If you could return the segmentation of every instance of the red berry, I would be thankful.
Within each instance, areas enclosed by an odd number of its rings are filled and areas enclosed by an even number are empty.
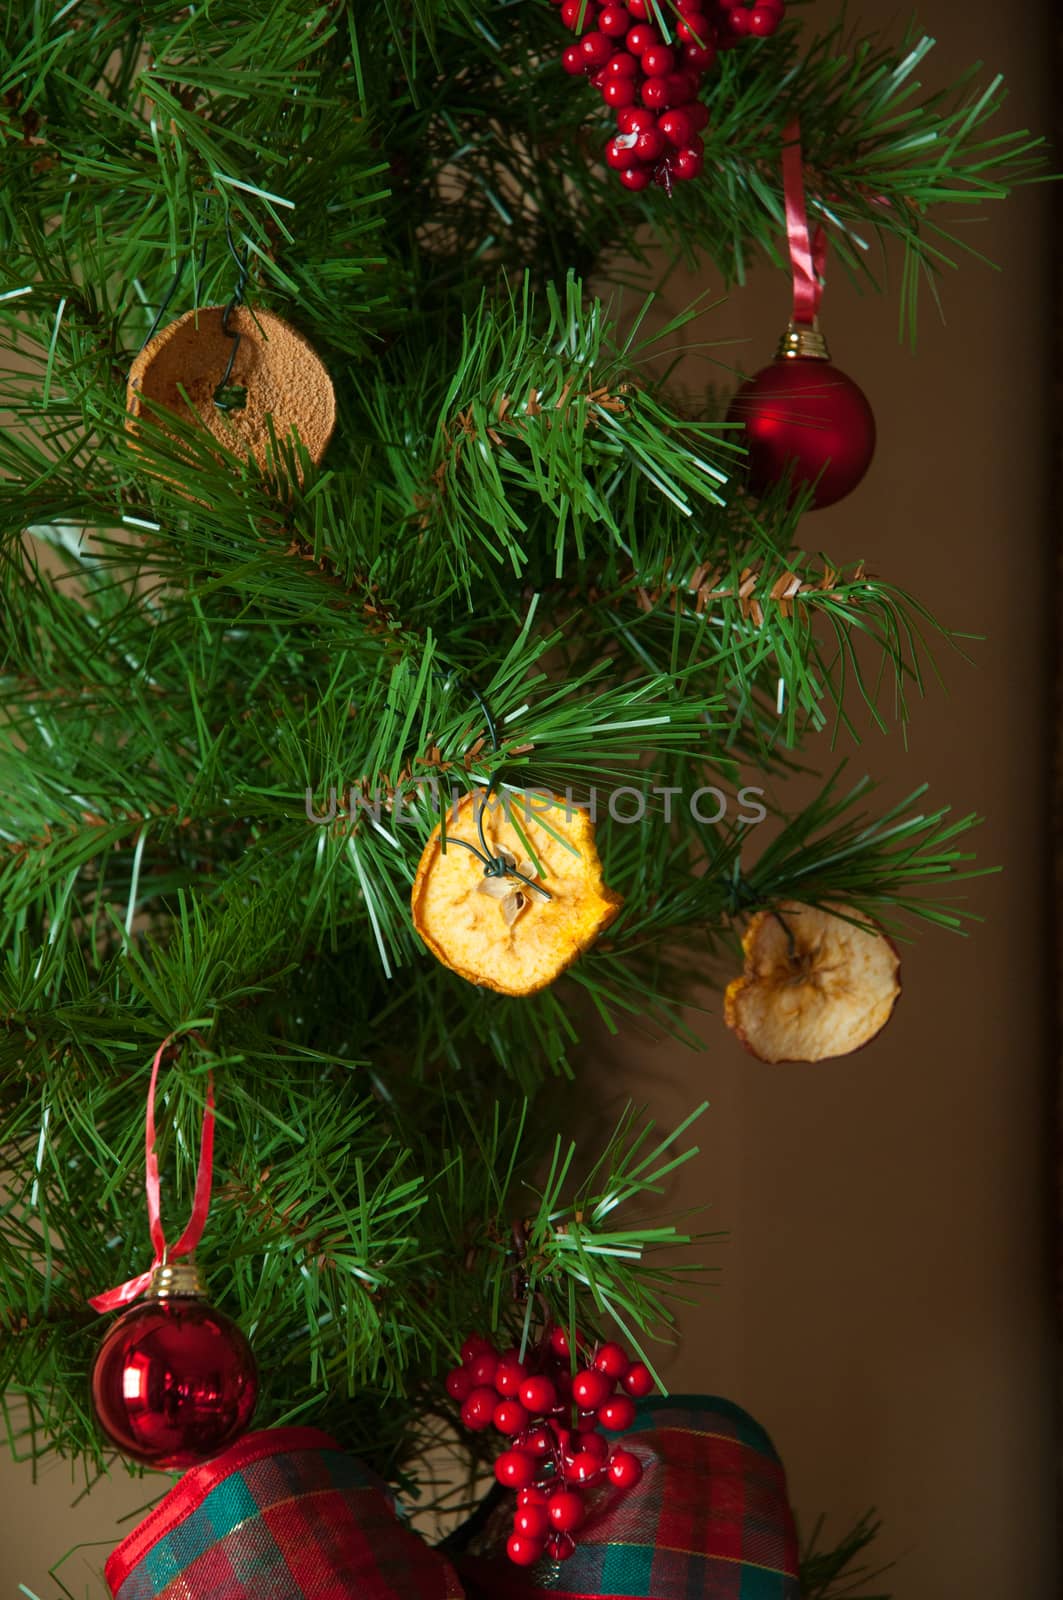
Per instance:
[[[627,1489],[634,1487],[641,1479],[643,1469],[640,1460],[633,1453],[619,1448],[613,1453],[608,1466],[608,1475],[613,1484],[620,1488]]]
[[[540,1376],[527,1379],[520,1388],[520,1401],[533,1416],[545,1415],[552,1411],[557,1402],[557,1392],[554,1384],[547,1378]]]
[[[600,31],[596,30],[585,34],[580,45],[586,65],[595,69],[602,69],[613,53],[613,46],[607,35]]]
[[[556,1440],[558,1449],[564,1454],[573,1454],[571,1447],[573,1436],[573,1431],[561,1423],[556,1418],[552,1418],[550,1424],[551,1430]]]
[[[568,46],[563,52],[561,59],[564,70],[569,74],[576,75],[584,72],[585,65],[579,45]]]
[[[529,1431],[523,1442],[522,1448],[531,1455],[542,1456],[552,1454],[554,1447],[554,1437],[550,1429],[543,1427],[538,1427]]]
[[[611,37],[623,37],[632,25],[628,11],[620,4],[608,3],[601,11],[598,18],[598,27],[600,31]]]
[[[523,1364],[511,1355],[502,1356],[496,1368],[493,1379],[496,1390],[504,1396],[516,1396],[527,1376],[526,1370]]]
[[[702,46],[709,44],[713,39],[711,25],[707,17],[702,13],[693,12],[684,16],[677,25],[676,30],[677,37],[681,40],[687,42],[694,42]]]
[[[570,1352],[569,1338],[566,1330],[559,1326],[555,1326],[550,1330],[549,1343],[550,1347],[554,1354],[563,1358],[568,1356]]]
[[[616,77],[607,81],[602,90],[602,97],[605,103],[611,107],[618,109],[633,105],[636,95],[635,85],[632,79],[624,77]]]
[[[553,1560],[560,1561],[567,1560],[575,1551],[576,1543],[568,1533],[554,1533],[546,1541],[546,1552]]]
[[[544,1490],[533,1485],[521,1489],[517,1492],[516,1503],[518,1509],[523,1509],[532,1506],[540,1506],[545,1508],[548,1504],[550,1497]]]
[[[493,1415],[493,1422],[496,1429],[504,1435],[513,1436],[523,1431],[528,1423],[528,1414],[524,1407],[515,1399],[503,1399],[496,1405]]]
[[[656,28],[647,24],[640,23],[630,29],[625,40],[625,45],[628,52],[634,56],[641,57],[645,50],[661,43],[660,36]],[[566,0],[567,5],[571,0]]]
[[[714,44],[707,45],[703,48],[692,42],[683,45],[681,55],[683,67],[698,74],[708,72],[715,65],[717,58],[717,51]]]
[[[739,38],[747,36],[750,30],[750,13],[743,8],[735,6],[726,16],[726,25],[732,36]]]
[[[667,75],[675,69],[676,63],[675,53],[670,47],[662,43],[650,46],[642,52],[641,61],[642,70],[649,77]]]
[[[547,1509],[551,1526],[556,1530],[562,1532],[574,1532],[582,1523],[585,1516],[585,1509],[582,1496],[573,1490],[563,1490],[556,1493],[550,1498]]]
[[[645,107],[657,111],[664,110],[670,101],[669,85],[670,79],[663,77],[649,77],[643,83],[641,89],[641,98]]]
[[[544,1540],[550,1530],[549,1520],[545,1504],[533,1504],[515,1510],[513,1526],[515,1532],[531,1539]]]
[[[709,115],[708,108],[700,101],[695,100],[685,106],[678,108],[686,112],[690,120],[695,133],[700,133],[709,124]]]
[[[698,89],[698,82],[696,76],[688,70],[680,70],[669,75],[668,80],[670,91],[669,105],[673,107],[684,105],[697,97]]]
[[[622,1379],[630,1365],[629,1359],[621,1346],[613,1341],[602,1345],[595,1356],[593,1364],[596,1369],[615,1381]]]
[[[659,120],[658,126],[661,134],[675,147],[680,147],[687,143],[694,133],[693,123],[686,108],[675,108],[664,113]]]
[[[619,181],[628,189],[636,192],[645,189],[651,181],[650,173],[643,167],[633,167],[618,173]]]
[[[588,0],[563,0],[561,11],[561,17],[564,24],[573,31],[579,34],[583,34],[589,31],[593,26],[593,7]]]
[[[615,53],[606,65],[605,70],[608,78],[634,78],[638,71],[638,65],[635,59],[625,49]],[[556,1352],[564,1357],[568,1354],[567,1348],[565,1352]],[[562,1330],[554,1330],[556,1334]]]
[[[508,1538],[506,1547],[508,1556],[511,1561],[519,1566],[530,1566],[542,1556],[545,1546],[541,1540],[529,1538],[515,1532]]]
[[[499,1356],[493,1351],[487,1351],[476,1356],[467,1369],[472,1379],[473,1387],[493,1385],[499,1365]]]
[[[468,1366],[481,1354],[493,1351],[494,1348],[490,1340],[479,1334],[471,1334],[462,1344],[460,1353],[462,1364]]]
[[[650,165],[660,159],[664,154],[667,148],[667,143],[661,131],[655,127],[638,135],[636,146],[636,154],[640,163]]]
[[[635,148],[637,136],[629,135],[621,135],[607,142],[605,149],[605,158],[607,165],[613,169],[622,171],[635,165],[638,159]]]
[[[498,1399],[495,1389],[484,1386],[471,1389],[461,1408],[461,1419],[464,1425],[472,1431],[482,1431],[491,1425]]]
[[[600,1409],[598,1415],[601,1426],[610,1431],[622,1431],[630,1427],[635,1420],[636,1409],[633,1401],[627,1394],[611,1397]]]
[[[533,1484],[537,1469],[533,1459],[519,1450],[511,1449],[502,1452],[497,1458],[494,1465],[495,1476],[498,1482],[505,1487],[515,1489],[525,1488]]]
[[[680,181],[690,180],[700,175],[704,166],[704,156],[698,139],[696,146],[693,144],[677,151],[673,159],[673,168],[676,179]]]
[[[610,1447],[608,1442],[602,1435],[595,1431],[591,1431],[581,1435],[579,1441],[580,1452],[593,1454],[604,1462],[609,1453]]]
[[[622,1381],[624,1389],[632,1396],[636,1398],[642,1398],[650,1394],[654,1387],[654,1380],[649,1370],[643,1362],[634,1362]]]
[[[602,1371],[593,1368],[577,1373],[573,1382],[573,1399],[582,1410],[595,1412],[611,1394],[613,1386],[612,1382]],[[642,134],[641,138],[648,137]]]
[[[704,13],[704,0],[675,0],[675,9],[683,16],[702,14]]]
[[[460,1402],[465,1400],[473,1387],[472,1378],[467,1368],[459,1367],[450,1370],[446,1375],[445,1384],[446,1389],[451,1398]]]
[[[651,13],[649,9],[648,0],[626,0],[626,7],[631,17],[637,21],[644,21],[650,18]]]
[[[749,31],[753,36],[767,37],[773,34],[779,26],[780,16],[774,10],[764,6],[758,5],[749,13]]]
[[[597,1454],[581,1450],[565,1467],[564,1474],[566,1482],[581,1483],[588,1483],[597,1477],[604,1469],[605,1463]]]
[[[632,132],[642,132],[657,126],[657,119],[654,113],[645,108],[634,107],[626,108],[619,112],[617,119],[617,125],[620,132],[624,134]]]

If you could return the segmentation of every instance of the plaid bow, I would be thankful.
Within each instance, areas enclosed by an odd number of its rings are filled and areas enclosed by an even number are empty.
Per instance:
[[[389,1492],[377,1478],[325,1434],[306,1428],[286,1428],[251,1432],[217,1459],[188,1471],[143,1523],[111,1555],[104,1570],[115,1600],[348,1600],[460,1600],[464,1592],[449,1563],[397,1520]]]

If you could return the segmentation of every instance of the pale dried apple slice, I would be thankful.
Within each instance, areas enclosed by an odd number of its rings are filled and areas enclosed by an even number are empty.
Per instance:
[[[593,824],[586,812],[556,796],[507,794],[486,804],[480,794],[466,796],[446,820],[447,846],[438,825],[426,844],[413,885],[411,908],[415,929],[439,960],[468,981],[511,996],[526,996],[545,988],[581,954],[616,917],[623,899],[604,884]],[[458,840],[489,852],[550,893],[547,897],[515,876],[486,877],[482,860]],[[478,806],[482,806],[483,843],[477,827]]]
[[[869,1043],[886,1024],[901,991],[899,953],[886,935],[869,932],[833,914],[830,910],[787,901],[774,911],[754,915],[742,941],[745,958],[744,974],[727,985],[724,1004],[725,1021],[750,1052],[765,1062],[816,1062],[847,1055]]]

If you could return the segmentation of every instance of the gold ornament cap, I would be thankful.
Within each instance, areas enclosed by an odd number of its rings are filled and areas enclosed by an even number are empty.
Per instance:
[[[149,1298],[166,1299],[184,1297],[206,1298],[206,1283],[194,1261],[189,1258],[177,1262],[161,1264],[153,1270],[150,1284],[146,1292]]]
[[[830,361],[831,357],[825,338],[820,330],[818,318],[811,324],[799,323],[791,320],[780,342],[777,352],[777,359],[809,359]]]

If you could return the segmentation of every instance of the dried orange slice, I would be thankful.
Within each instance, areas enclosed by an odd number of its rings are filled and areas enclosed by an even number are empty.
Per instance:
[[[586,812],[556,796],[509,793],[485,801],[482,794],[466,795],[446,819],[446,848],[438,825],[425,846],[414,882],[411,903],[414,926],[436,958],[468,981],[511,996],[528,996],[546,987],[593,943],[619,912],[623,900],[604,884],[593,824]],[[483,860],[457,840],[483,850],[477,823],[477,808],[482,808],[483,833],[489,855],[512,869],[507,875],[486,876]]]
[[[727,986],[724,1007],[725,1021],[750,1052],[765,1062],[815,1062],[847,1055],[865,1045],[886,1025],[901,990],[898,952],[886,935],[872,933],[834,915],[831,910],[786,901],[774,911],[757,913],[743,938],[745,973]]]

